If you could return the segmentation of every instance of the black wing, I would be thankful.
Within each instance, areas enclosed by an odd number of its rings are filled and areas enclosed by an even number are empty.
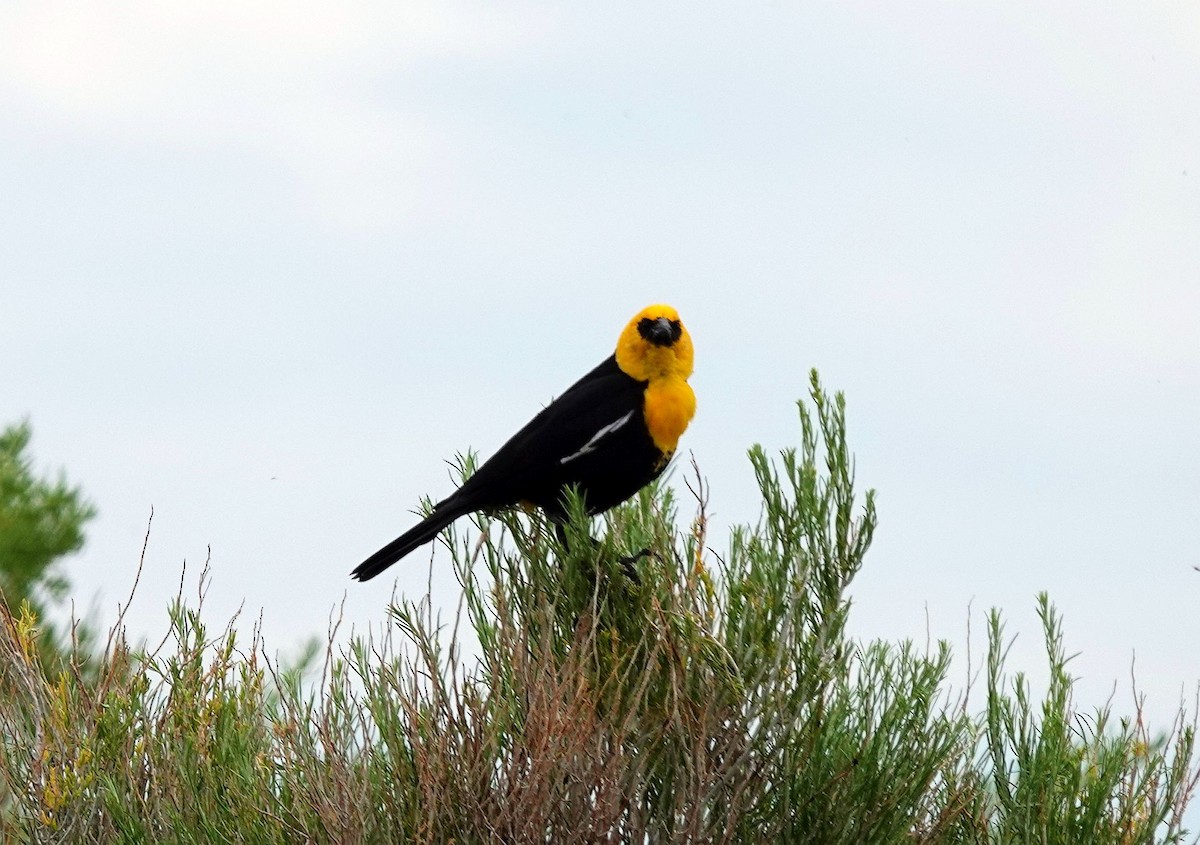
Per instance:
[[[643,417],[644,385],[619,369],[613,356],[604,361],[569,388],[512,437],[455,492],[437,505],[428,517],[365,560],[352,574],[360,580],[370,579],[417,547],[431,540],[449,523],[468,512],[511,506],[523,501],[533,502],[555,518],[563,515],[562,491],[566,485],[578,485],[591,513],[599,513],[630,497],[662,471],[667,458],[654,446]]]
[[[553,513],[561,511],[561,491],[564,484],[578,484],[588,500],[589,509],[596,513],[629,496],[656,475],[645,476],[658,457],[645,426],[642,408],[645,384],[623,373],[612,355],[574,384],[515,434],[443,504],[449,508],[483,509],[505,507],[527,500]],[[628,481],[615,487],[633,489],[612,503],[602,503],[616,493],[602,496],[614,476],[618,482],[627,477]],[[638,472],[630,473],[627,464],[635,464]]]

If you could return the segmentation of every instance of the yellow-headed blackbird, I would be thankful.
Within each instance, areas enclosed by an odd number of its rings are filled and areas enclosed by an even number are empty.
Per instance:
[[[450,496],[438,503],[424,520],[365,560],[351,575],[364,582],[434,537],[456,518],[475,511],[489,511],[524,503],[538,505],[559,525],[566,519],[564,490],[573,484],[578,490],[589,514],[601,513],[629,498],[664,471],[695,411],[695,394],[686,381],[693,371],[693,343],[674,308],[661,304],[649,306],[633,317],[620,335],[615,352],[558,397],[509,440]]]

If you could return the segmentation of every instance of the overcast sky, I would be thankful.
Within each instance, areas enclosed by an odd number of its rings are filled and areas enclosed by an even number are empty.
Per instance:
[[[358,628],[383,619],[394,575],[403,594],[425,593],[430,556],[419,553],[365,586],[348,580],[349,569],[411,524],[419,497],[453,490],[444,461],[470,447],[487,456],[543,404],[608,354],[627,319],[651,301],[676,305],[695,339],[698,415],[683,440],[712,485],[715,549],[727,547],[727,526],[759,515],[746,447],[797,444],[796,409],[810,366],[847,395],[860,484],[879,489],[878,539],[853,589],[856,636],[948,637],[962,650],[971,605],[978,653],[986,608],[1003,607],[1018,638],[1013,668],[1042,669],[1033,596],[1045,589],[1063,611],[1084,709],[1101,704],[1118,681],[1117,707],[1127,711],[1130,659],[1157,712],[1170,712],[1200,675],[1200,343],[1200,6],[1194,3],[564,3],[13,3],[0,22],[0,425],[30,418],[39,469],[66,472],[100,508],[85,550],[66,564],[78,603],[109,623],[131,586],[151,505],[155,515],[140,591],[127,621],[132,634],[161,636],[185,558],[194,574],[212,546],[211,620],[262,613],[269,647],[283,651],[324,628],[336,602]],[[452,605],[460,592],[440,555],[433,566],[434,600]]]

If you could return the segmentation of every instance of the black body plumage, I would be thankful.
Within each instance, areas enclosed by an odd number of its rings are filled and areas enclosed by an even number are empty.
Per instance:
[[[351,574],[359,580],[366,581],[432,538],[455,519],[472,512],[494,510],[527,502],[542,508],[553,520],[564,519],[564,490],[576,485],[590,515],[600,513],[624,501],[661,474],[670,457],[657,448],[642,418],[645,383],[622,372],[614,356],[610,356],[548,405],[471,475],[456,492],[437,504],[424,520],[366,559]]]

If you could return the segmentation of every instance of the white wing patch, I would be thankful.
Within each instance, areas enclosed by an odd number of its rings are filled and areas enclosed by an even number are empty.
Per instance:
[[[602,440],[608,435],[618,430],[632,418],[635,412],[631,410],[627,414],[615,421],[599,429],[583,447],[574,453],[560,459],[560,464],[564,464],[595,451]]]

